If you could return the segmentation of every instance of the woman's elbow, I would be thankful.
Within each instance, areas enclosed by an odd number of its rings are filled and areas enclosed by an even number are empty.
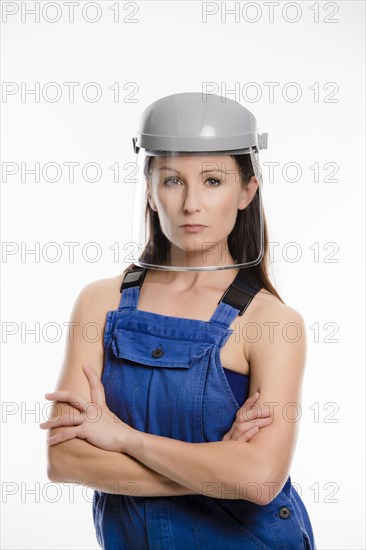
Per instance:
[[[78,443],[81,443],[81,440],[73,439],[54,445],[48,447],[47,460],[48,461],[47,468],[47,476],[50,481],[62,483],[70,481],[70,476],[74,468],[77,457],[78,456],[77,451]]]
[[[273,468],[265,477],[259,486],[260,490],[258,494],[256,504],[263,506],[270,504],[277,496],[281,491],[285,483],[287,476],[284,476],[283,472],[279,472],[277,468]]]
[[[252,469],[251,479],[248,478],[248,468],[245,468],[241,479],[245,480],[244,487],[240,498],[244,499],[261,506],[267,505],[274,500],[281,490],[286,480],[283,477],[282,473],[279,473],[277,468],[270,464],[268,464],[268,460],[264,462],[258,459]]]
[[[63,482],[64,469],[66,458],[62,452],[61,454],[58,448],[57,450],[51,446],[48,451],[47,458],[47,476],[50,481],[55,482]]]
[[[58,483],[62,482],[62,480],[58,471],[49,463],[48,462],[47,471],[47,477],[51,482]]]

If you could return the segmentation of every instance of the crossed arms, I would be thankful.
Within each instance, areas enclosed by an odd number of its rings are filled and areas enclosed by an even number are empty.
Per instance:
[[[259,504],[265,504],[271,501],[280,491],[287,478],[297,438],[299,401],[305,362],[306,346],[304,321],[299,313],[277,301],[273,302],[257,310],[255,322],[264,328],[269,321],[280,326],[276,334],[262,332],[262,338],[249,348],[249,360],[251,368],[250,395],[260,392],[257,404],[262,412],[270,408],[272,421],[266,428],[251,432],[250,437],[239,439],[241,422],[236,419],[230,432],[221,442],[198,443],[188,443],[132,430],[131,437],[123,438],[121,433],[122,452],[108,451],[77,437],[48,447],[48,476],[51,481],[97,486],[102,492],[142,496],[172,496],[192,494],[205,494],[210,486],[210,495],[219,498],[245,498]],[[103,361],[103,349],[101,340],[93,343],[82,338],[82,330],[86,323],[96,322],[102,327],[105,319],[105,301],[108,279],[92,283],[83,289],[76,302],[72,314],[72,321],[76,323],[73,340],[68,342],[62,370],[57,385],[57,390],[68,390],[91,402],[91,389],[82,368],[82,364],[88,363],[101,377]],[[68,403],[57,403],[57,415],[61,409],[67,415],[76,410]],[[244,490],[255,482],[261,489],[251,495]],[[63,427],[49,429],[52,436],[62,432]],[[289,327],[285,339],[282,328]]]

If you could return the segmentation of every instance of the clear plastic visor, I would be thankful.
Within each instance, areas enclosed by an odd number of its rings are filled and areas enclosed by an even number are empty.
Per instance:
[[[257,152],[253,151],[234,156],[227,153],[159,152],[146,152],[141,150],[136,156],[139,177],[134,190],[133,237],[137,252],[134,256],[134,263],[142,267],[163,270],[199,271],[206,270],[235,269],[257,265],[262,260],[264,249],[263,213],[261,193],[262,181]]]

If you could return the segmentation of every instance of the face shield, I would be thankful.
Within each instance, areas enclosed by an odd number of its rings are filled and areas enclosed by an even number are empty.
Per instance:
[[[161,98],[144,111],[137,136],[133,141],[137,167],[138,179],[134,189],[134,204],[132,236],[135,249],[133,261],[136,265],[150,269],[193,271],[241,268],[257,265],[262,259],[264,252],[264,224],[261,192],[262,180],[258,156],[258,149],[266,146],[267,134],[257,135],[254,116],[238,103],[215,95],[195,93],[185,93]]]

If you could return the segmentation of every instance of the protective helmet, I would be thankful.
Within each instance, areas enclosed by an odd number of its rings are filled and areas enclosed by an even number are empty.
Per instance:
[[[263,234],[264,230],[261,194],[262,179],[258,156],[259,149],[267,148],[267,133],[258,133],[256,120],[252,113],[238,102],[218,95],[195,92],[184,92],[170,95],[157,100],[142,112],[136,136],[132,138],[140,180],[135,188],[133,241],[138,244],[139,257],[133,263],[142,267],[167,270],[211,270],[249,267],[260,263],[264,252]],[[251,169],[256,177],[258,187],[252,186],[250,200],[246,183],[243,187],[242,173]],[[241,169],[230,156],[245,155]],[[167,185],[174,179],[179,180],[184,185]],[[218,186],[205,185],[209,180],[219,182]],[[182,227],[188,224],[201,224],[201,226]],[[225,156],[225,162],[219,161],[218,156]],[[141,149],[146,152],[142,160]]]

